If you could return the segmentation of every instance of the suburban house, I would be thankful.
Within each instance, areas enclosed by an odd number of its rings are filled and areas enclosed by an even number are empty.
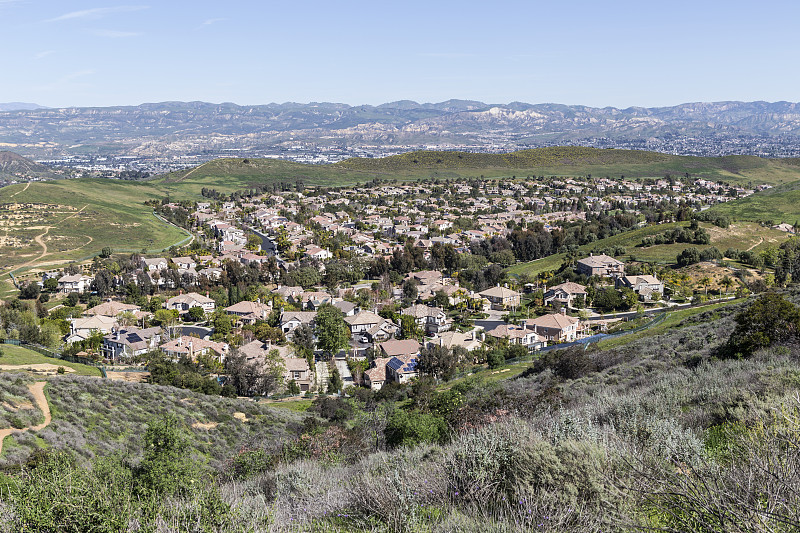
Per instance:
[[[616,278],[624,275],[624,263],[612,257],[602,254],[596,256],[592,254],[588,257],[577,261],[577,272],[589,276],[609,277]]]
[[[163,258],[153,258],[149,259],[141,258],[141,266],[143,270],[151,272],[157,272],[167,268],[168,267],[168,263],[167,259]]]
[[[389,320],[385,319],[381,319],[381,321],[366,331],[365,334],[370,342],[374,343],[377,342],[384,342],[391,339],[396,334],[399,329],[398,326]]]
[[[284,367],[284,379],[286,384],[293,379],[300,389],[303,392],[310,390],[314,383],[314,377],[306,359],[302,358],[292,357],[287,347],[275,346],[268,342],[264,342],[255,340],[240,347],[238,351],[244,354],[248,361],[261,361],[265,363],[271,350],[276,350]]]
[[[418,355],[402,355],[393,357],[386,363],[386,377],[400,384],[404,384],[417,377],[419,374],[417,367]]]
[[[664,284],[653,275],[639,275],[637,276],[624,276],[617,279],[615,284],[617,288],[630,288],[640,296],[644,300],[658,300],[664,291]]]
[[[107,334],[113,330],[117,325],[117,318],[101,315],[90,316],[90,317],[70,319],[70,332],[66,338],[67,343],[85,340],[92,336],[96,332]]]
[[[373,362],[373,366],[364,372],[364,384],[372,390],[380,390],[385,385],[387,378],[387,364],[392,358],[382,357],[380,358],[375,358]]]
[[[545,292],[543,300],[545,305],[551,305],[556,302],[566,307],[574,307],[576,298],[581,298],[585,301],[587,293],[584,286],[580,284],[572,282],[566,282],[552,287]]]
[[[157,348],[161,338],[162,331],[160,327],[153,327],[145,329],[131,327],[116,329],[109,334],[105,335],[101,347],[101,354],[106,359],[117,361],[134,357],[148,352]]]
[[[282,357],[284,368],[284,379],[287,384],[293,380],[298,386],[301,392],[305,392],[309,390],[313,384],[313,375],[310,369],[308,362],[305,358],[291,357]]]
[[[421,346],[419,342],[413,339],[407,339],[405,340],[391,340],[378,344],[379,350],[381,357],[386,357],[390,358],[394,357],[415,356],[420,353]]]
[[[164,307],[169,310],[177,310],[181,315],[187,312],[193,307],[201,307],[205,313],[213,313],[215,306],[215,301],[212,299],[193,292],[185,294],[181,294],[167,300]]]
[[[496,286],[478,293],[478,295],[486,299],[490,302],[491,309],[498,310],[504,310],[509,308],[518,307],[520,304],[520,293],[519,293],[506,287]]]
[[[140,312],[140,307],[132,304],[126,304],[121,302],[109,300],[87,310],[82,314],[85,316],[94,316],[101,315],[111,317],[117,317],[120,313],[129,312],[136,314]]]
[[[486,332],[487,335],[499,339],[507,339],[510,344],[518,344],[527,347],[531,352],[542,348],[546,346],[546,341],[539,336],[534,328],[509,324],[502,324],[491,330]]]
[[[356,314],[358,306],[354,303],[348,301],[340,300],[333,303],[333,306],[340,310],[347,318]]]
[[[225,312],[229,315],[236,316],[238,321],[244,324],[253,324],[258,320],[264,320],[271,314],[271,307],[258,301],[254,302],[250,301],[242,301],[225,308]]]
[[[427,334],[436,334],[449,330],[450,326],[447,316],[443,309],[436,307],[432,307],[421,304],[415,304],[408,308],[402,310],[403,315],[413,316],[419,328]]]
[[[350,327],[352,334],[364,333],[386,320],[375,313],[368,311],[362,311],[352,316],[346,316],[344,319]]]
[[[179,269],[183,269],[187,270],[196,268],[197,264],[191,257],[173,257],[172,261]]]
[[[475,330],[468,333],[463,333],[456,330],[452,330],[440,334],[427,341],[426,346],[430,347],[435,346],[440,346],[452,349],[458,345],[468,351],[472,351],[481,347],[483,342]]]
[[[299,311],[291,311],[289,312],[284,312],[281,319],[280,329],[283,333],[288,336],[298,327],[303,324],[312,326],[317,314],[315,311],[297,312]]]
[[[306,249],[305,256],[321,260],[326,260],[332,258],[332,253],[329,251],[316,246],[311,246]]]
[[[529,319],[525,320],[525,326],[533,330],[544,339],[548,341],[565,342],[571,342],[576,340],[577,336],[577,328],[579,319],[560,313],[546,315],[533,319]]]
[[[66,275],[59,278],[57,288],[58,292],[63,293],[69,293],[76,292],[81,293],[89,289],[93,281],[93,277],[77,274],[75,275]]]
[[[229,347],[227,343],[220,343],[195,337],[187,336],[182,336],[159,346],[162,352],[176,361],[182,357],[188,357],[191,361],[196,361],[198,355],[203,355],[212,354],[221,362],[223,361],[228,352]]]

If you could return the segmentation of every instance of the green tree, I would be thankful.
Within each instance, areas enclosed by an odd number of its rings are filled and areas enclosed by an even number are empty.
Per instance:
[[[157,495],[162,497],[175,495],[179,492],[186,493],[198,487],[199,470],[187,452],[188,441],[186,435],[186,429],[175,415],[168,413],[150,421],[144,435],[144,451],[142,460],[135,472],[136,491],[145,496]]]
[[[188,314],[189,318],[193,321],[198,322],[204,319],[205,315],[205,312],[202,307],[194,306],[189,309]]]
[[[724,351],[731,356],[749,356],[758,349],[768,347],[776,343],[796,339],[800,330],[800,309],[780,295],[773,292],[763,294],[735,317],[736,326],[727,343]]]
[[[52,278],[49,278],[43,282],[44,289],[49,292],[55,292],[57,289],[58,285],[58,281],[56,278],[50,277]]]
[[[455,371],[456,367],[458,361],[452,350],[443,346],[430,346],[422,349],[417,361],[417,368],[421,373],[430,375],[438,379],[449,380]]]
[[[416,320],[413,316],[403,314],[399,316],[400,326],[400,336],[404,339],[417,339],[420,335],[420,330]]]
[[[214,337],[219,339],[227,336],[232,330],[232,320],[230,316],[223,312],[217,312],[212,320],[212,324],[214,328]]]
[[[334,354],[344,349],[348,348],[351,335],[350,329],[347,323],[345,322],[343,313],[339,309],[328,304],[320,306],[315,319],[317,339],[317,344],[320,349],[329,354]]]

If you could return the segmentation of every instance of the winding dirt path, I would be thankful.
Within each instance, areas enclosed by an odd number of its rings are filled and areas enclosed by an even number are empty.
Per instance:
[[[42,250],[37,257],[22,264],[14,266],[7,272],[12,272],[34,265],[38,264],[39,261],[48,255],[48,249],[46,244],[43,239],[48,233],[50,229],[57,226],[44,226],[45,230],[42,234],[35,236],[34,240],[38,245],[42,247]],[[57,223],[60,224],[69,219],[78,215],[86,209],[89,204],[87,204],[78,211],[69,215]],[[82,248],[90,243],[87,243],[75,249]]]
[[[45,428],[51,423],[52,419],[50,408],[44,393],[44,388],[47,383],[46,381],[41,381],[29,385],[29,389],[35,400],[37,405],[44,415],[44,422],[40,424],[20,429],[12,428],[0,430],[0,455],[2,451],[3,440],[8,436],[17,433],[22,433],[28,431],[38,431]]]
[[[26,183],[24,188],[9,196],[9,198],[12,198],[18,194],[22,192],[23,192],[29,188],[31,182],[30,181],[26,182]]]

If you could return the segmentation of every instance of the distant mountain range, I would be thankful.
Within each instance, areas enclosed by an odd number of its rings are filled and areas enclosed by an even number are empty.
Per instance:
[[[8,104],[0,106],[0,144],[27,155],[38,156],[88,153],[143,156],[171,155],[230,149],[253,149],[301,143],[345,145],[371,144],[387,146],[433,144],[440,146],[499,146],[507,150],[544,144],[566,143],[595,138],[618,139],[647,139],[680,136],[712,138],[749,137],[787,140],[795,144],[800,137],[800,104],[789,102],[736,102],[690,103],[669,107],[594,108],[574,105],[513,103],[497,104],[459,100],[422,104],[406,100],[377,105],[354,106],[336,103],[291,103],[243,106],[230,103],[178,102],[151,103],[133,106],[52,109],[48,108],[3,110]]]
[[[45,107],[34,103],[14,102],[7,103],[0,103],[0,112],[5,111],[30,110],[42,109],[46,109]]]

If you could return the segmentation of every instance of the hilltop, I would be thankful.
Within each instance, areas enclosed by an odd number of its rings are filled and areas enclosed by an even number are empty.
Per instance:
[[[52,179],[67,176],[69,172],[51,168],[9,151],[0,151],[0,182],[4,181],[19,180],[29,180],[33,178],[43,179]]]
[[[215,187],[222,191],[229,191],[250,186],[284,181],[293,183],[299,180],[308,185],[341,186],[379,179],[417,180],[422,179],[457,179],[483,177],[521,177],[538,175],[656,177],[689,175],[715,180],[724,180],[737,183],[781,183],[796,180],[800,172],[796,160],[770,159],[748,156],[703,157],[670,155],[657,152],[565,146],[532,149],[500,154],[493,154],[451,151],[418,151],[382,158],[352,158],[335,164],[315,165],[272,159],[244,159],[222,158],[192,168],[170,173],[154,178],[151,183],[180,196],[188,192],[199,194],[201,187]]]

